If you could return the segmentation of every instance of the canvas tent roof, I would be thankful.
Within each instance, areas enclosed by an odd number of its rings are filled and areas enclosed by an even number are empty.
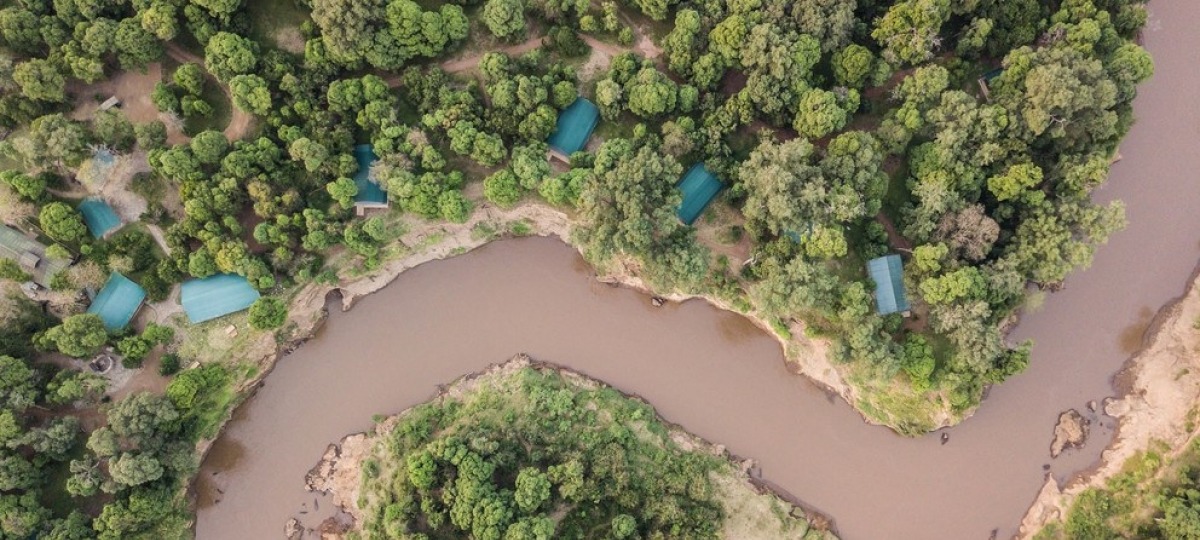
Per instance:
[[[100,198],[89,198],[82,201],[78,207],[87,227],[94,238],[101,238],[118,228],[122,222],[110,205]]]
[[[365,205],[387,205],[388,201],[387,193],[382,189],[376,181],[371,178],[370,172],[371,166],[380,158],[374,153],[371,144],[361,144],[354,147],[353,154],[358,164],[358,169],[353,178],[358,191],[355,197],[355,203]]]
[[[910,307],[904,288],[902,262],[899,255],[893,254],[870,260],[867,265],[868,273],[876,285],[875,294],[878,312],[885,315],[892,313],[909,311]]]
[[[259,298],[259,294],[244,277],[232,274],[218,274],[202,279],[191,279],[182,284],[180,302],[191,323],[199,323],[246,309]]]
[[[554,131],[548,139],[549,146],[566,156],[583,149],[599,121],[599,110],[593,103],[581,96],[559,114]]]
[[[677,212],[679,219],[688,225],[692,224],[699,216],[723,186],[719,179],[706,169],[703,163],[696,163],[683,177],[678,186],[683,193],[683,200]]]
[[[33,276],[33,281],[45,287],[49,287],[50,282],[54,275],[68,266],[69,261],[50,258],[45,255],[45,246],[33,239],[18,231],[7,226],[0,225],[0,256],[14,260],[20,265],[22,269]]]
[[[146,295],[144,289],[134,282],[119,273],[113,272],[107,281],[90,305],[87,312],[99,315],[104,322],[105,327],[110,331],[117,331],[127,326],[144,302]]]

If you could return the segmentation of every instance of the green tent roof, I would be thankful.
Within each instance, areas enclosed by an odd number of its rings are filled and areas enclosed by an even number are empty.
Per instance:
[[[114,272],[86,311],[100,316],[109,331],[117,331],[128,325],[141,306],[146,296],[144,289],[134,282],[119,273]]]
[[[677,212],[679,219],[688,225],[692,224],[721,189],[724,185],[701,163],[696,163],[684,176],[678,186],[683,193],[683,200]]]
[[[81,213],[87,227],[94,238],[101,238],[120,226],[121,221],[111,206],[101,199],[95,198],[87,198],[80,203],[78,210]]]
[[[892,313],[908,311],[910,307],[904,290],[902,261],[899,255],[893,254],[870,260],[867,265],[868,273],[876,285],[875,294],[878,312],[884,315]]]
[[[68,266],[69,261],[51,258],[45,255],[45,246],[17,230],[0,224],[0,256],[10,259],[18,263],[22,270],[32,275],[33,281],[44,287],[49,287],[51,279],[60,271]]]
[[[593,103],[581,96],[559,114],[555,129],[548,139],[549,146],[568,156],[584,148],[592,132],[598,124],[599,118],[599,110]]]
[[[259,298],[259,294],[244,277],[232,274],[219,274],[205,278],[188,280],[182,284],[180,301],[191,323],[199,323],[246,309]]]
[[[387,204],[388,200],[387,193],[381,188],[377,182],[370,178],[370,167],[378,160],[378,156],[374,153],[371,144],[361,144],[354,147],[353,153],[358,165],[358,169],[353,178],[358,191],[355,197],[355,203],[378,204]]]

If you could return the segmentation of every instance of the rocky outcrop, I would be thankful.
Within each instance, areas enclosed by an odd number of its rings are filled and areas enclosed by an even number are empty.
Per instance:
[[[1071,448],[1080,448],[1085,444],[1090,422],[1083,417],[1078,411],[1071,409],[1060,414],[1059,418],[1054,430],[1054,437],[1049,451],[1052,458],[1057,458],[1063,450]]]

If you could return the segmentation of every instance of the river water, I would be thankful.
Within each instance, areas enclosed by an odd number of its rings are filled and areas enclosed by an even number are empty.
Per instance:
[[[543,239],[504,240],[458,258],[417,267],[346,314],[334,313],[316,338],[280,362],[262,389],[241,408],[204,463],[198,482],[198,537],[205,540],[253,540],[280,537],[289,516],[313,524],[332,510],[303,491],[303,477],[331,441],[370,427],[372,414],[391,414],[431,398],[440,385],[521,352],[570,367],[646,398],[671,422],[760,463],[766,479],[835,519],[842,537],[853,539],[976,539],[1011,535],[1048,472],[1062,479],[1093,464],[1110,437],[1113,420],[1096,416],[1088,447],[1050,460],[1048,449],[1057,413],[1112,395],[1111,378],[1137,346],[1152,315],[1183,288],[1200,255],[1200,181],[1200,72],[1193,61],[1200,44],[1200,3],[1177,0],[1155,0],[1145,38],[1158,69],[1135,103],[1138,122],[1121,150],[1124,157],[1096,198],[1125,200],[1131,225],[1099,250],[1092,268],[1068,278],[1065,290],[1050,296],[1041,310],[1025,316],[1014,337],[1036,339],[1030,370],[994,389],[976,416],[949,431],[950,442],[942,446],[937,435],[907,440],[882,427],[866,425],[850,407],[787,371],[777,343],[744,319],[696,301],[655,309],[642,294],[599,284],[576,253],[558,241]]]

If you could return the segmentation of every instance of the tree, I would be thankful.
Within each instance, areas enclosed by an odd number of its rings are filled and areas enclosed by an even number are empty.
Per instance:
[[[259,52],[256,43],[239,35],[227,32],[218,32],[208,42],[205,47],[205,64],[209,72],[222,81],[230,81],[235,75],[247,74],[251,73],[257,65],[257,59]]]
[[[288,312],[287,305],[281,300],[277,298],[264,296],[255,301],[251,306],[249,310],[249,322],[252,327],[259,330],[270,330],[281,327],[287,320]]]
[[[874,57],[870,50],[858,44],[851,44],[846,47],[837,51],[833,56],[832,63],[835,80],[841,85],[851,88],[861,88],[864,84],[868,75],[873,71]]]
[[[189,147],[197,161],[202,164],[217,164],[228,153],[230,145],[228,139],[223,132],[214,130],[206,130],[196,135],[190,143]]]
[[[45,522],[51,518],[52,514],[50,510],[42,506],[38,501],[38,493],[34,489],[21,494],[8,494],[0,495],[0,516],[4,516],[0,521],[0,530],[6,537],[15,538],[33,538]]]
[[[157,0],[141,11],[140,21],[142,28],[154,35],[158,39],[164,41],[172,41],[178,33],[178,16],[175,5],[165,0]]]
[[[150,454],[129,452],[123,453],[109,461],[108,472],[114,481],[123,486],[135,486],[156,480],[162,477],[165,471],[159,460]]]
[[[51,328],[45,332],[44,339],[64,354],[78,358],[86,357],[96,353],[107,341],[108,336],[101,318],[97,315],[89,313],[70,315],[59,325]]]
[[[149,64],[159,59],[163,54],[164,50],[158,38],[145,29],[137,18],[126,18],[119,23],[115,37],[115,47],[120,65],[125,69],[142,69]]]
[[[64,405],[79,401],[90,403],[98,402],[107,387],[107,379],[94,373],[86,373],[75,370],[61,370],[46,384],[46,402],[52,405]]]
[[[191,95],[198,96],[203,93],[205,82],[205,75],[203,69],[199,64],[193,63],[184,63],[178,67],[172,76],[172,81],[186,93]]]
[[[522,187],[520,181],[511,169],[506,168],[498,171],[487,177],[484,182],[484,196],[490,201],[502,207],[507,207],[516,203],[522,197]]]
[[[844,127],[849,117],[848,111],[842,108],[838,96],[832,92],[820,89],[810,89],[801,98],[796,110],[793,126],[798,132],[807,137],[816,139],[821,138]]]
[[[523,34],[525,30],[524,2],[520,0],[487,0],[483,10],[483,21],[493,35],[504,38],[514,37]]]
[[[521,511],[527,514],[531,514],[537,511],[551,497],[551,483],[546,473],[538,469],[530,467],[525,467],[520,470],[517,476],[515,484],[514,500]]]
[[[931,58],[934,50],[940,46],[939,34],[941,27],[949,18],[951,13],[949,0],[904,0],[894,4],[883,17],[877,20],[876,26],[871,35],[884,48],[883,55],[884,59],[893,64],[903,63],[916,64]]]
[[[43,207],[39,215],[39,223],[43,231],[52,239],[62,242],[75,242],[84,238],[87,234],[87,228],[80,214],[74,209],[64,203],[58,202],[52,202]]]
[[[69,119],[62,114],[57,113],[40,117],[31,122],[28,135],[13,142],[14,146],[21,155],[28,166],[35,169],[54,167],[61,169],[76,167],[88,155],[87,136],[80,124]]]
[[[444,219],[456,223],[465,223],[470,216],[473,207],[470,201],[464,197],[460,191],[454,190],[448,190],[441,193],[438,197],[438,203],[439,215]]]
[[[20,87],[23,95],[31,99],[53,102],[61,102],[66,100],[65,87],[65,79],[55,66],[48,60],[34,58],[17,65],[12,74],[12,78]]]
[[[343,208],[351,208],[354,204],[354,199],[358,192],[357,186],[351,178],[344,177],[340,177],[334,181],[326,184],[326,190],[333,199]]]
[[[1043,176],[1042,170],[1036,165],[1032,163],[1020,163],[1009,167],[1001,174],[990,177],[987,181],[988,190],[995,196],[998,201],[1006,201],[1018,198],[1022,194],[1041,183]]]
[[[307,137],[302,137],[293,141],[289,146],[289,153],[293,160],[301,161],[308,172],[315,172],[325,163],[329,156],[329,153],[325,146]]]
[[[791,4],[791,12],[800,32],[814,37],[821,46],[822,51],[827,52],[836,50],[846,45],[857,22],[854,11],[857,2],[842,0],[810,0]]]
[[[265,117],[271,110],[272,100],[271,92],[265,80],[256,75],[236,75],[229,82],[234,104],[242,110]]]
[[[677,86],[666,75],[652,67],[643,67],[626,85],[628,96],[628,104],[630,111],[639,116],[645,118],[655,117],[674,111],[677,103]]]
[[[0,403],[5,408],[19,413],[35,403],[39,395],[39,391],[36,385],[35,374],[24,361],[8,356],[0,356]]]

